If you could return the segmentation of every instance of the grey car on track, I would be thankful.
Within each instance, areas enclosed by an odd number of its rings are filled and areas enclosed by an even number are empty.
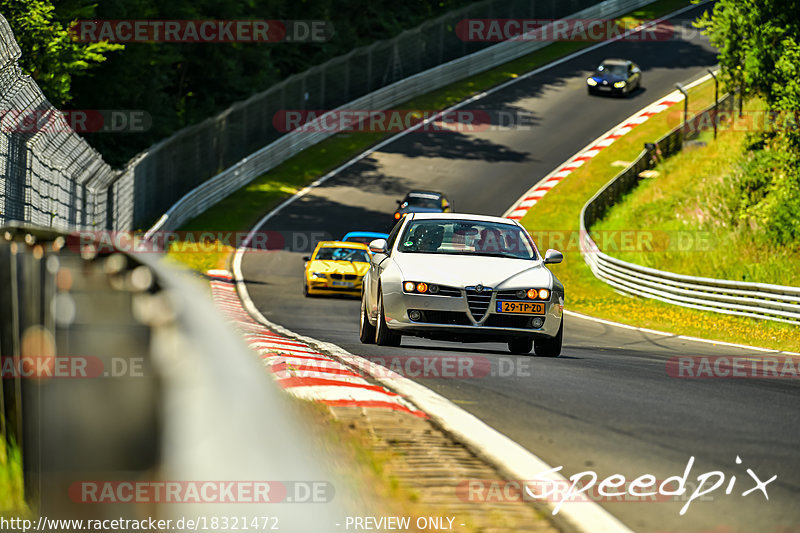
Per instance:
[[[378,239],[370,243],[371,263],[363,282],[360,318],[360,339],[362,343],[397,346],[404,334],[439,340],[470,342],[506,342],[513,353],[528,353],[533,348],[537,355],[554,357],[560,355],[563,333],[564,287],[546,265],[562,262],[562,253],[550,249],[542,257],[528,232],[516,221],[498,217],[445,213],[410,213],[395,226],[387,239]]]

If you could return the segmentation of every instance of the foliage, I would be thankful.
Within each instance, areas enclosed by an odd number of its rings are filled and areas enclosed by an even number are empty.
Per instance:
[[[77,109],[116,109],[145,110],[152,118],[152,126],[147,132],[127,133],[89,133],[84,136],[112,164],[120,166],[136,154],[182,128],[199,122],[293,74],[379,40],[392,38],[399,33],[461,6],[470,4],[475,0],[412,0],[404,3],[391,0],[254,0],[223,2],[216,0],[102,0],[0,0],[0,13],[13,12],[10,21],[23,51],[24,66],[37,80],[64,79],[64,70],[72,74],[72,84],[39,83],[54,105]],[[87,69],[63,50],[87,50],[96,55],[112,49],[108,44],[79,45],[68,40],[65,28],[75,19],[122,20],[126,19],[221,20],[265,19],[272,20],[326,20],[333,24],[334,38],[325,43],[129,43],[97,68]],[[52,34],[45,42],[58,44],[46,47],[40,35],[41,24]],[[96,56],[80,58],[88,65],[97,63]]]
[[[800,0],[717,0],[711,13],[705,13],[697,23],[718,49],[723,81],[727,88],[742,88],[746,94],[762,97],[766,101],[768,121],[766,127],[752,136],[750,152],[743,159],[738,169],[731,177],[735,189],[731,199],[735,219],[762,234],[773,243],[783,245],[800,240],[800,223],[797,216],[800,205],[800,113]]]
[[[57,107],[63,107],[69,100],[74,77],[81,75],[105,61],[107,53],[124,49],[123,45],[104,42],[92,43],[84,43],[72,41],[67,26],[58,19],[69,19],[80,17],[90,18],[93,14],[93,6],[87,3],[83,6],[74,1],[64,9],[60,17],[56,17],[53,3],[49,0],[0,0],[0,12],[8,21],[23,52],[19,62],[24,73],[32,76],[52,104]]]

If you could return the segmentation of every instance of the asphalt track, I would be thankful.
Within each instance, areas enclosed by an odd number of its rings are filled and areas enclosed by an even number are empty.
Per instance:
[[[716,469],[726,474],[725,484],[702,501],[693,502],[684,516],[678,514],[685,501],[600,503],[635,531],[740,533],[749,532],[800,532],[800,387],[797,380],[713,379],[675,379],[666,374],[666,359],[679,355],[760,355],[764,353],[620,328],[571,316],[566,318],[563,356],[555,360],[510,355],[501,344],[452,344],[405,337],[401,348],[366,346],[358,343],[358,300],[301,297],[302,251],[249,252],[244,255],[242,269],[250,295],[265,317],[296,332],[338,345],[355,354],[389,361],[392,356],[441,356],[484,358],[492,363],[493,375],[477,378],[419,378],[420,382],[458,404],[554,466],[562,466],[564,476],[594,470],[600,478],[620,473],[630,479],[650,473],[660,480],[683,473],[690,456],[697,459],[688,479]],[[672,91],[676,82],[686,83],[700,77],[716,62],[712,50],[701,37],[652,43],[617,42],[587,53],[475,102],[469,109],[526,111],[528,127],[475,133],[423,132],[406,135],[336,176],[277,213],[259,231],[282,231],[300,247],[308,231],[337,237],[351,230],[384,230],[397,200],[410,188],[432,188],[446,192],[458,211],[500,215],[529,187],[592,140],[639,109]],[[643,89],[628,99],[587,97],[583,80],[591,68],[605,57],[628,57],[643,66]],[[762,481],[778,475],[767,487],[769,502],[759,491],[740,496],[755,485],[745,469],[750,468]],[[732,474],[737,478],[731,495],[723,493]]]

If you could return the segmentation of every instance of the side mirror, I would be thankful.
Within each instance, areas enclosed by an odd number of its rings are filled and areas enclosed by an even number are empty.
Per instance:
[[[306,262],[310,261],[310,256],[303,256],[302,260]]]
[[[401,200],[396,200],[396,203],[399,205],[403,203],[403,201]]]
[[[544,264],[552,264],[561,263],[563,260],[563,255],[560,251],[553,249],[548,249],[545,254],[544,260]]]
[[[387,243],[386,239],[377,239],[370,242],[368,246],[371,252],[377,254],[387,254],[388,252]]]

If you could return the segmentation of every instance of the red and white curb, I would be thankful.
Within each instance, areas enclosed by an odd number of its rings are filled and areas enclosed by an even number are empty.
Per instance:
[[[508,219],[520,220],[528,211],[535,204],[555,186],[575,170],[637,126],[645,122],[651,117],[667,109],[677,103],[683,101],[684,97],[679,91],[675,91],[663,99],[648,106],[596,140],[544,178],[530,189],[508,209],[504,215]]]
[[[399,411],[426,418],[426,414],[418,409],[401,395],[382,386],[370,383],[361,375],[327,355],[319,352],[304,342],[274,332],[262,324],[254,320],[244,308],[236,289],[232,274],[224,270],[211,270],[206,274],[211,278],[210,285],[214,302],[231,324],[239,331],[250,348],[260,356],[263,364],[270,372],[279,386],[295,397],[331,406],[377,408]]]

